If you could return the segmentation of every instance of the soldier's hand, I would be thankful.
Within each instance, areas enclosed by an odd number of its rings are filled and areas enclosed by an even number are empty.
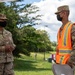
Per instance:
[[[6,53],[7,52],[11,52],[13,48],[11,45],[6,45],[5,48]]]

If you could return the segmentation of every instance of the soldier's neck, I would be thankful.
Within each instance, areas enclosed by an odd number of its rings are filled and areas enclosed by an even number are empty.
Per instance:
[[[66,17],[63,21],[62,19],[62,24],[63,26],[69,22],[68,17],[66,20]]]

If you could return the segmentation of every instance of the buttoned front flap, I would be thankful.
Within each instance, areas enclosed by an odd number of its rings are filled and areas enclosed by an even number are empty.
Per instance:
[[[6,54],[4,52],[0,52],[0,63],[6,62]]]
[[[8,52],[7,55],[7,62],[13,61],[13,56],[12,52]]]
[[[10,62],[13,61],[13,56],[11,52],[8,53],[0,52],[0,63]]]

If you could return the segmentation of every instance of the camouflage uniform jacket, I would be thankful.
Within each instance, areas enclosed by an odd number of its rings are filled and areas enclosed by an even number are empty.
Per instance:
[[[5,45],[7,44],[11,44],[13,47],[13,51],[15,47],[15,44],[13,43],[12,34],[8,31],[5,29],[2,30],[4,31],[0,31],[0,63],[10,62],[13,61],[13,56],[12,51],[10,52],[6,52],[5,49]]]
[[[72,42],[72,50],[71,55],[69,61],[71,63],[75,63],[75,24],[73,24],[71,32],[71,36],[72,40],[71,38]]]

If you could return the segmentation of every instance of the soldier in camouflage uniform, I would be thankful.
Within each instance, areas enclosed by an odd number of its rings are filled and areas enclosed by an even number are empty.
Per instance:
[[[69,17],[70,9],[69,11],[69,6],[67,5],[62,5],[64,6],[60,6],[59,5],[58,10],[55,14],[57,15],[57,20],[62,22],[62,26],[60,28],[60,36],[63,36],[61,34],[65,25],[69,22],[71,23],[68,18]],[[72,43],[72,51],[70,53],[70,57],[68,61],[67,60],[67,64],[69,64],[72,68],[75,64],[75,23],[72,23],[71,36],[71,41],[73,41],[68,43]]]
[[[0,75],[14,75],[13,66],[13,56],[12,52],[15,48],[15,44],[13,43],[12,34],[4,28],[6,25],[6,19],[7,19],[5,15],[4,14],[0,14]]]

